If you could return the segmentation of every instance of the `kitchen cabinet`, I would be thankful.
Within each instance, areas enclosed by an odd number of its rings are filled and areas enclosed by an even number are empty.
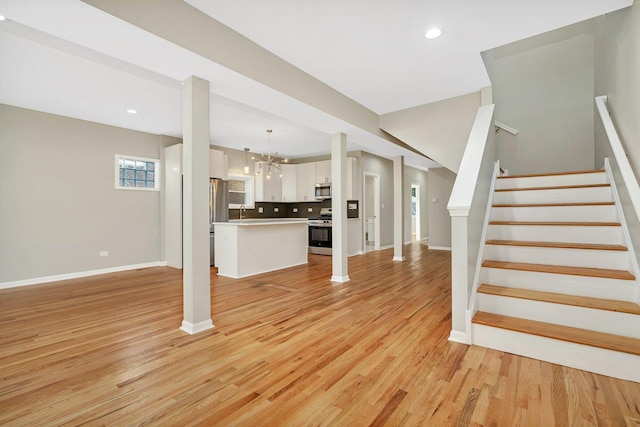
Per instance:
[[[225,180],[229,179],[228,178],[228,156],[222,151],[210,149],[210,178],[217,178]]]
[[[301,202],[308,201],[315,201],[316,166],[316,163],[303,163],[296,165],[296,199]]]
[[[314,183],[331,183],[331,160],[321,161],[315,162],[315,179]]]
[[[228,156],[223,151],[210,149],[209,152],[209,169],[210,171],[209,176],[212,178],[217,178],[225,180],[228,180]],[[175,144],[172,149],[168,151],[168,152],[172,159],[168,161],[175,163],[172,166],[172,171],[182,175],[183,171],[182,156],[183,144]]]
[[[255,185],[255,202],[278,202],[282,201],[282,182],[278,173],[272,172],[272,176],[269,176],[264,168],[261,172],[256,174]],[[260,171],[260,164],[264,164],[264,162],[255,162],[255,170]]]
[[[296,169],[296,165],[292,164],[281,164],[282,172],[282,202],[293,202],[297,201],[297,194]]]

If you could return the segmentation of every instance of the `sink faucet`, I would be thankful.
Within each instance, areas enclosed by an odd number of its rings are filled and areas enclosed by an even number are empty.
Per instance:
[[[240,207],[240,211],[239,218],[242,219],[243,219],[243,213],[246,214],[246,209],[244,205],[241,205]]]

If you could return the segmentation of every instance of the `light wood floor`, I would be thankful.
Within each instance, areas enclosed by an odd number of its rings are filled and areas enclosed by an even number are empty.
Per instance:
[[[332,286],[330,257],[312,256],[308,265],[240,280],[212,277],[213,330],[193,336],[181,332],[181,272],[170,268],[154,268],[0,291],[0,425],[20,426],[91,425],[125,426],[129,425],[358,426],[586,426],[640,426],[640,385],[473,346],[448,342],[450,326],[450,254],[415,243],[406,246],[406,262],[393,262],[391,249],[349,258],[351,282]]]

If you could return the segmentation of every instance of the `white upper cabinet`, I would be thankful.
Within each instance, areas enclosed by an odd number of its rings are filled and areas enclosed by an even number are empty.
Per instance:
[[[315,162],[316,168],[316,173],[314,185],[316,183],[331,183],[331,160],[326,160],[322,161]]]
[[[265,169],[255,175],[255,202],[278,202],[282,201],[282,180],[277,173],[272,173],[270,178]],[[264,164],[264,162],[255,162],[255,170],[260,171],[260,164]]]
[[[282,172],[282,202],[294,202],[298,200],[296,191],[297,187],[296,176],[296,165],[292,164],[281,164]]]
[[[315,201],[316,166],[316,163],[303,163],[296,165],[296,198],[298,202],[311,201]]]
[[[225,180],[229,179],[228,178],[228,156],[222,151],[210,149],[210,178],[217,178]]]

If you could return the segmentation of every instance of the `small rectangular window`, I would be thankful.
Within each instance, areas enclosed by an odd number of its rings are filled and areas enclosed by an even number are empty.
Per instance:
[[[115,188],[118,189],[154,191],[159,191],[159,160],[125,155],[115,154]]]
[[[229,201],[229,207],[236,210],[242,206],[249,209],[254,209],[254,183],[253,176],[229,175],[228,185]]]

